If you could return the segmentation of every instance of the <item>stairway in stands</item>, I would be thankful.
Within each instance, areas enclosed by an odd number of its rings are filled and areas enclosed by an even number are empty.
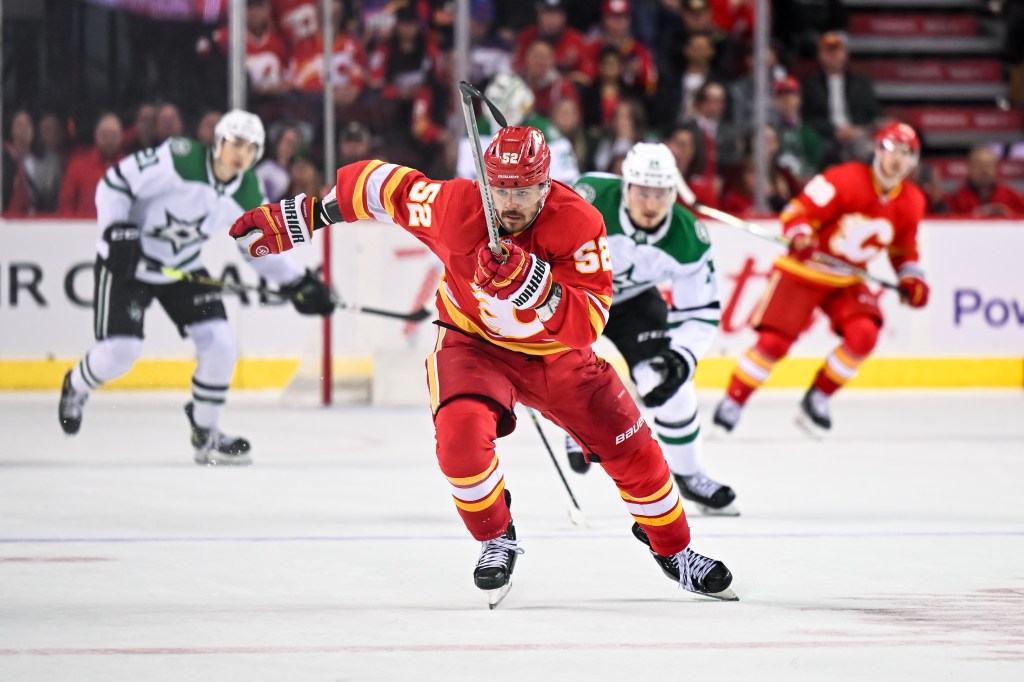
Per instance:
[[[1024,141],[1024,112],[1009,106],[1009,89],[1000,59],[1005,31],[1002,19],[991,14],[985,0],[843,0],[849,12],[848,32],[851,69],[871,78],[886,112],[913,125],[921,133],[926,159],[937,169],[951,188],[962,181],[966,166],[963,160],[971,145],[988,143],[1010,144]],[[1003,161],[1003,179],[1024,188],[1024,162]]]

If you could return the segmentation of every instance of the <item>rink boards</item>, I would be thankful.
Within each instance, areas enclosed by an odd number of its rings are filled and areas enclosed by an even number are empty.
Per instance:
[[[932,290],[930,305],[922,312],[905,308],[891,291],[877,290],[886,321],[875,356],[865,363],[850,387],[1024,387],[1024,288],[1017,273],[1019,254],[1024,252],[1024,229],[1019,221],[942,221],[925,221],[920,232],[922,259]],[[85,221],[5,221],[5,248],[0,257],[0,389],[49,389],[58,387],[63,374],[92,343],[92,263],[98,228]],[[431,254],[411,236],[393,227],[365,224],[333,228],[331,260],[335,286],[346,301],[405,312],[430,304],[441,268]],[[713,348],[700,364],[696,380],[701,388],[723,387],[738,355],[755,340],[748,324],[780,246],[710,221],[723,308],[722,325]],[[300,365],[318,357],[322,322],[297,315],[289,304],[262,304],[255,298],[224,297],[241,356],[233,384],[241,388],[281,388],[290,382]],[[342,312],[333,317],[333,354],[336,374],[355,377],[383,376],[386,370],[399,373],[391,383],[409,383],[411,395],[421,392],[421,375],[415,374],[434,341],[434,327]],[[144,357],[128,375],[111,385],[127,388],[187,387],[193,366],[191,344],[182,341],[158,305],[148,311]],[[777,366],[767,386],[796,387],[805,386],[836,341],[821,316],[794,347],[792,357]],[[213,276],[236,275],[246,283],[257,284],[257,277],[227,237],[210,239],[204,247],[204,261]],[[317,266],[323,258],[319,247],[292,252],[303,266]],[[873,273],[889,279],[896,278],[883,257],[874,263]],[[615,362],[615,350],[601,340],[598,349]],[[763,226],[777,228],[777,221],[760,221]]]

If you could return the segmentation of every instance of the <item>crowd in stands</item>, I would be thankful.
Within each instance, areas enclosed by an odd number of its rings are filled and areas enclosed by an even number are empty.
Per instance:
[[[754,130],[753,0],[538,0],[471,0],[471,80],[482,89],[498,74],[513,72],[530,88],[532,113],[570,144],[579,171],[617,172],[627,149],[637,141],[665,141],[700,202],[742,216],[754,215],[753,138],[766,138],[771,167],[765,188],[771,212],[778,211],[816,172],[839,161],[870,158],[874,129],[886,120],[871,81],[848,70],[849,54],[840,19],[826,13],[815,22],[802,15],[800,27],[774,39],[769,51],[771,106],[766,129]],[[434,0],[333,0],[332,98],[338,124],[338,164],[372,156],[417,167],[436,178],[455,174],[459,114],[452,93],[454,3]],[[124,155],[186,133],[210,144],[220,111],[203,111],[187,123],[175,102],[144,101],[131,112],[99,112],[94,122],[76,122],[56,112],[20,107],[8,113],[3,156],[3,216],[94,217],[94,188],[106,169]],[[323,48],[318,0],[246,0],[248,108],[261,116],[268,130],[266,153],[256,170],[269,199],[318,191],[332,179],[322,177]],[[929,212],[935,215],[1024,217],[1024,198],[998,177],[998,160],[1007,150],[983,144],[970,150],[963,186],[947,193],[938,170],[923,162],[916,178],[929,198]],[[215,68],[224,68],[228,30],[222,26],[191,47]],[[90,144],[72,146],[80,125],[93,125]],[[787,66],[802,56],[812,68],[795,71]],[[782,17],[789,3],[776,3]]]

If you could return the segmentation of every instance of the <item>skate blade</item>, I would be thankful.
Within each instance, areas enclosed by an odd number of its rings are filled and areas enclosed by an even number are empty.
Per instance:
[[[705,440],[714,441],[721,441],[726,440],[731,436],[732,432],[719,424],[712,422],[710,428],[702,429]]]
[[[511,579],[505,585],[499,588],[491,590],[484,590],[488,600],[489,610],[495,610],[509,592],[512,586]]]
[[[716,593],[695,593],[701,595],[723,601],[739,601],[739,598],[731,588],[726,588],[726,589]]]
[[[236,455],[232,456],[222,455],[215,455],[212,453],[196,453],[194,457],[195,463],[202,466],[217,467],[224,466],[228,467],[237,466],[249,466],[253,463],[250,455]]]
[[[713,508],[708,506],[695,503],[698,509],[704,516],[710,516],[737,517],[741,515],[740,511],[735,504],[731,503],[721,508]]]
[[[829,431],[822,428],[816,424],[807,416],[802,411],[797,414],[795,421],[796,425],[807,435],[816,441],[820,441],[824,440]]]

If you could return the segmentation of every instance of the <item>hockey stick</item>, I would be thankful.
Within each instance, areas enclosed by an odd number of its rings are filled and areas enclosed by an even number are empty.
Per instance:
[[[161,267],[161,274],[168,277],[182,281],[198,284],[217,287],[232,293],[252,293],[271,296],[283,299],[290,298],[287,294],[279,290],[199,275],[168,267]],[[391,318],[411,322],[420,322],[432,316],[430,312],[425,306],[408,313],[386,310],[372,307],[349,304],[332,294],[332,301],[337,309]]]
[[[529,407],[525,407],[530,416],[547,451],[569,496],[573,506],[567,509],[571,521],[574,525],[581,526],[586,526],[586,520],[557,460],[553,451],[543,431],[542,427],[535,411]]]
[[[488,245],[494,257],[504,260],[504,256],[500,241],[494,204],[490,192],[483,161],[483,153],[480,143],[480,136],[472,103],[473,98],[480,99],[486,103],[499,125],[505,128],[505,119],[499,110],[476,88],[466,81],[461,81],[459,85],[461,96],[462,109],[465,121],[472,154],[478,178],[478,183],[485,214],[488,236]]]
[[[776,234],[768,229],[737,217],[723,211],[700,204],[692,192],[680,175],[677,179],[677,188],[679,196],[696,212],[730,226],[740,229],[760,238],[788,247],[791,241],[783,236]],[[874,283],[892,290],[899,291],[899,285],[886,279],[875,276],[865,269],[854,266],[828,254],[816,251],[812,259],[818,262],[842,270],[846,273]]]

